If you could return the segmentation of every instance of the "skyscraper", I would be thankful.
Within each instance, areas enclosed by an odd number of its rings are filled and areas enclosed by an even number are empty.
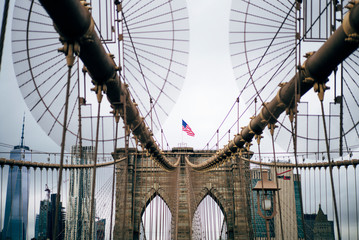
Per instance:
[[[92,169],[88,168],[74,169],[70,174],[70,178],[69,197],[67,207],[67,214],[65,232],[65,239],[70,240],[75,239],[80,240],[89,238],[90,220],[91,187],[92,183]],[[91,164],[93,157],[93,147],[89,146],[85,146],[81,148],[78,146],[73,146],[71,150],[71,164]],[[94,236],[95,232],[95,227],[93,226],[93,231],[92,235]],[[92,223],[94,223],[95,216],[93,216]]]
[[[48,198],[40,202],[40,213],[36,216],[35,233],[35,238],[38,240],[45,240],[53,238],[53,231],[55,228],[54,223],[55,225],[56,205],[56,198],[57,194],[51,194],[51,199],[49,195]],[[64,239],[65,217],[65,213],[61,201],[59,206],[58,223],[58,227],[57,225],[58,232],[56,240],[60,240]]]
[[[4,225],[1,236],[2,236],[2,239],[25,240],[27,236],[28,216],[29,188],[29,173],[27,168],[21,168],[14,166],[9,168],[6,199],[5,212]],[[25,117],[24,117],[22,129],[21,144],[15,147],[10,153],[10,159],[22,161],[31,161],[31,152],[29,147],[24,145],[24,127]]]
[[[46,239],[48,234],[47,229],[47,224],[50,220],[49,217],[50,205],[50,201],[47,199],[40,201],[40,210],[39,214],[36,215],[35,230],[35,238],[40,240],[45,239]]]

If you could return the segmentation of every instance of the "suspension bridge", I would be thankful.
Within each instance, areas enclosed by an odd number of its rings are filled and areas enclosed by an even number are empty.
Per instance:
[[[232,1],[229,16],[229,50],[238,93],[223,120],[202,148],[197,149],[183,144],[171,148],[162,124],[176,102],[186,78],[187,61],[191,54],[189,46],[189,17],[185,1],[117,1],[111,2],[67,0],[59,1],[39,0],[15,1],[5,0],[2,24],[1,44],[2,74],[6,54],[5,33],[11,36],[12,62],[18,87],[33,117],[47,135],[60,146],[58,152],[32,150],[24,143],[24,119],[20,144],[16,146],[5,143],[6,137],[1,137],[1,147],[12,151],[3,151],[0,160],[1,169],[0,214],[1,239],[275,239],[359,239],[359,225],[357,163],[359,107],[357,97],[358,85],[359,1]]]

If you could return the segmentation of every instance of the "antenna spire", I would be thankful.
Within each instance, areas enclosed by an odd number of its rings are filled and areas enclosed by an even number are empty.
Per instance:
[[[22,129],[21,144],[21,148],[24,147],[24,133],[25,119],[25,114],[24,112],[23,121]]]

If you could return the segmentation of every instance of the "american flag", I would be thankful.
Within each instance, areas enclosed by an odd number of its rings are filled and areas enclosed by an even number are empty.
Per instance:
[[[195,136],[194,132],[193,132],[187,123],[183,120],[182,121],[182,130],[186,132],[187,134],[187,135],[191,136]]]

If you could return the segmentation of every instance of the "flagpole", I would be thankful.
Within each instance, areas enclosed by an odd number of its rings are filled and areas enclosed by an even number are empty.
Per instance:
[[[182,126],[183,126],[181,121],[181,144],[180,145],[182,148],[183,144],[183,131]],[[183,119],[182,120],[183,122]]]

